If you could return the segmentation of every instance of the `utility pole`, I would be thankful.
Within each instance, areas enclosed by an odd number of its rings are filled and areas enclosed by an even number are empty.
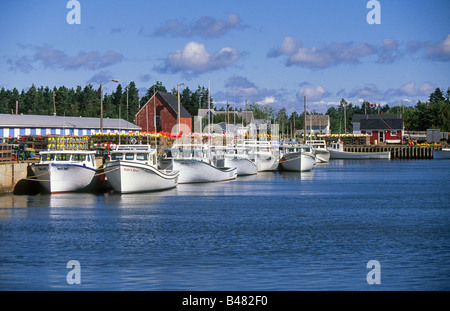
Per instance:
[[[225,119],[227,119],[226,130],[228,133],[229,116],[229,104],[227,101],[227,110],[226,112],[227,116],[226,114],[227,118]]]
[[[346,134],[347,132],[346,127],[347,123],[346,114],[346,105],[347,103],[345,99],[343,97],[340,102],[340,104],[342,104],[344,108],[344,130]]]
[[[345,133],[347,133],[346,126],[347,122],[346,115],[346,101],[344,101],[344,129]]]
[[[56,116],[56,111],[55,96],[55,91],[53,91],[53,102],[54,114],[53,112],[54,116]]]

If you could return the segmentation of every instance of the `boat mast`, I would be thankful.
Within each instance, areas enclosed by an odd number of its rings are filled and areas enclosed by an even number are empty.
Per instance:
[[[157,153],[157,134],[156,117],[156,103],[155,99],[156,95],[155,88],[154,86],[154,96],[153,94],[154,102],[154,120],[155,136],[155,149]]]
[[[303,141],[304,145],[306,142],[306,96],[304,96],[304,126]]]

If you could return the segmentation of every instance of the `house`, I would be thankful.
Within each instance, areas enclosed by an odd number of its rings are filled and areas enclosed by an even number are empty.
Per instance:
[[[330,126],[330,120],[329,115],[307,115],[306,118],[306,131],[309,135],[309,133],[316,134],[329,134],[331,133]]]
[[[33,135],[62,135],[79,136],[92,135],[100,132],[100,118],[80,117],[51,116],[45,115],[27,115],[21,114],[17,115],[5,114],[0,114],[0,137],[4,138],[13,137]],[[133,124],[122,119],[117,119],[103,118],[103,133],[118,132],[126,133],[133,131],[139,131],[141,128]]]
[[[385,143],[403,143],[404,131],[404,122],[402,116],[399,114],[354,114],[352,119],[353,129],[353,134],[368,134],[370,137],[370,144]]]
[[[150,98],[144,106],[140,109],[136,115],[136,122],[137,126],[141,127],[143,131],[150,132],[164,132],[177,133],[178,131],[177,127],[178,123],[178,99],[170,93],[158,91]],[[192,118],[188,111],[180,104],[180,117],[181,131],[185,133],[191,133],[191,128]],[[156,122],[156,128],[155,125],[155,120]]]

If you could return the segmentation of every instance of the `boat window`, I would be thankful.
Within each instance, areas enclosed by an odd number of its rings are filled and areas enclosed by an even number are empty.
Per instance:
[[[41,155],[41,161],[53,161],[55,158],[55,154],[45,154]]]
[[[123,158],[123,154],[121,153],[112,153],[111,156],[111,160],[122,160]]]
[[[148,159],[148,154],[142,153],[137,153],[136,156],[136,160],[143,161],[149,160]]]
[[[180,153],[178,149],[172,149],[171,151],[172,157],[176,157],[175,158],[180,156]]]
[[[188,158],[191,156],[191,150],[187,148],[185,149],[183,149],[182,154],[183,157]]]
[[[134,153],[126,153],[125,158],[127,160],[134,160]]]
[[[150,155],[150,162],[154,165],[156,165],[156,157],[154,155]]]
[[[200,150],[195,150],[194,153],[194,157],[198,158],[202,158],[203,156],[203,152]]]
[[[56,157],[56,161],[69,161],[70,159],[70,154],[57,154]]]
[[[72,157],[72,161],[85,161],[86,159],[86,155],[84,154],[73,154]]]

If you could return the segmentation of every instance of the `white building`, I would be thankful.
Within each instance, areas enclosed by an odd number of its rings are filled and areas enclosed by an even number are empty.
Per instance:
[[[306,118],[306,132],[309,134],[331,134],[330,124],[330,120],[329,115],[307,115]]]
[[[14,137],[32,135],[54,135],[87,136],[100,132],[100,118],[78,117],[51,116],[39,115],[22,115],[0,114],[0,138]],[[133,124],[122,119],[117,119],[103,118],[103,133],[118,132],[127,133],[141,130],[141,128]]]

